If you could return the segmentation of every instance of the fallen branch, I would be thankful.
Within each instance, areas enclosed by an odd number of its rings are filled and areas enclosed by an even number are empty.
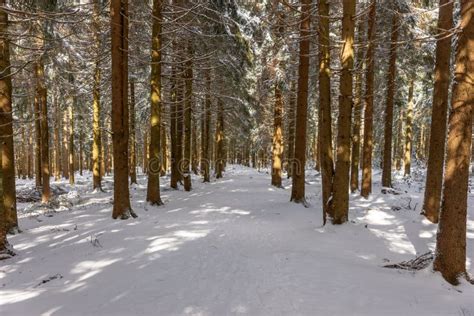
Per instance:
[[[414,259],[407,261],[400,262],[400,263],[384,265],[383,267],[387,268],[398,269],[413,271],[416,271],[421,270],[429,266],[434,259],[434,255],[431,251],[417,257]]]

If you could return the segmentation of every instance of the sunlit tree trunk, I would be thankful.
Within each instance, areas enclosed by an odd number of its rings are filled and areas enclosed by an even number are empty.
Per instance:
[[[8,13],[2,8],[5,4],[5,0],[0,0],[0,71],[1,75],[0,80],[0,134],[1,144],[0,148],[2,157],[0,165],[2,170],[1,175],[1,181],[0,185],[2,188],[0,203],[0,220],[7,219],[4,225],[6,230],[12,233],[18,231],[18,223],[16,203],[15,174],[15,158],[13,136],[12,94],[12,87],[10,66],[10,53],[8,33]],[[0,253],[5,249],[6,241],[3,237],[3,228],[2,230],[0,243]]]
[[[102,190],[103,156],[101,140],[102,139],[101,130],[101,105],[100,94],[101,72],[99,55],[100,51],[100,27],[99,23],[100,5],[100,0],[94,0],[93,24],[94,32],[94,38],[96,58],[94,72],[93,95],[93,138],[92,151],[93,189],[98,190]]]
[[[334,211],[333,224],[342,224],[348,220],[349,202],[349,183],[350,161],[350,148],[352,104],[353,104],[352,97],[353,84],[352,71],[354,63],[354,18],[356,10],[356,0],[346,0],[343,5],[342,38],[344,42],[341,57],[342,72],[340,82],[339,116],[338,121],[337,152],[334,181],[333,184],[333,197],[332,206]]]
[[[393,11],[390,48],[389,67],[387,74],[387,96],[385,112],[384,140],[383,159],[382,182],[382,187],[392,187],[392,149],[393,127],[393,114],[395,89],[397,50],[398,43],[397,45],[400,24],[398,14],[399,13]]]
[[[327,214],[333,216],[332,210],[328,203],[331,195],[334,172],[332,137],[331,97],[330,60],[330,54],[329,19],[330,9],[328,0],[319,0],[319,47],[319,113],[318,137],[321,166],[323,219],[325,224]]]
[[[55,156],[55,170],[54,174],[55,178],[55,182],[59,180],[61,176],[61,165],[62,167],[61,159],[62,149],[60,132],[61,130],[61,126],[62,118],[60,114],[60,107],[58,102],[58,98],[56,95],[54,98],[54,111],[55,111],[54,115],[55,119],[54,120],[55,123],[54,130]]]
[[[301,0],[300,34],[299,45],[298,87],[296,106],[295,153],[292,171],[292,186],[291,201],[298,203],[305,203],[305,175],[307,120],[308,90],[309,60],[310,41],[309,37],[310,33],[310,18],[311,0]]]
[[[439,5],[438,28],[439,38],[436,44],[436,57],[435,70],[431,123],[431,133],[429,149],[429,155],[427,167],[425,192],[424,194],[423,213],[427,219],[434,223],[438,223],[443,177],[443,170],[445,150],[446,130],[446,121],[448,105],[448,97],[450,77],[451,37],[446,36],[446,32],[450,32],[453,25],[453,2],[449,0],[440,0]]]
[[[361,195],[366,199],[372,191],[372,163],[373,141],[373,114],[374,92],[374,50],[375,42],[374,44],[376,21],[376,6],[377,2],[376,0],[372,0],[370,5],[367,38],[368,46],[367,44],[366,65],[367,65],[366,72],[365,106],[364,113],[364,134],[362,154],[362,170]]]
[[[357,61],[358,65],[355,76],[354,90],[355,94],[354,99],[354,108],[353,110],[354,116],[352,128],[352,140],[351,160],[350,189],[352,193],[359,189],[359,172],[361,133],[362,107],[362,83],[365,60],[365,53],[363,48],[359,47],[357,51]],[[360,21],[358,29],[358,42],[360,43],[364,40],[365,26],[364,21]]]
[[[129,175],[128,160],[129,125],[128,100],[128,0],[111,0],[110,5],[111,29],[112,80],[112,130],[113,152],[114,184],[114,200],[112,218],[117,218],[126,219],[130,216],[137,217],[131,208],[129,192],[128,175]]]
[[[472,81],[474,74],[474,2],[470,0],[461,0],[461,21],[456,53],[455,73],[452,94],[451,111],[449,119],[449,130],[447,144],[446,166],[444,176],[444,184],[436,247],[436,253],[433,266],[435,271],[439,271],[447,282],[457,285],[461,278],[468,278],[466,271],[466,237],[469,170],[471,151],[472,121],[474,102],[474,87]]]
[[[147,193],[147,201],[153,205],[163,205],[160,194],[159,176],[162,169],[162,165],[164,161],[163,156],[160,157],[160,143],[166,139],[161,139],[161,130],[162,126],[161,119],[162,110],[161,97],[161,51],[162,43],[161,39],[162,21],[162,0],[153,0],[153,6],[152,17],[153,17],[151,58],[152,60],[151,69],[150,86],[151,90],[150,95],[151,112],[150,123],[150,131],[149,160],[147,163],[148,174]]]
[[[278,81],[275,85],[275,99],[274,108],[273,133],[272,156],[272,176],[271,183],[273,186],[280,187],[282,186],[282,146],[283,148],[282,139],[282,130],[283,108],[283,102],[282,95]]]

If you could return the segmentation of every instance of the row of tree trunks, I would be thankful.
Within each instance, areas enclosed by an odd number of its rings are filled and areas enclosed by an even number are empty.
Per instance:
[[[222,178],[225,166],[225,151],[224,128],[224,106],[223,102],[220,98],[217,103],[217,110],[216,135],[216,146],[215,173],[217,179]]]

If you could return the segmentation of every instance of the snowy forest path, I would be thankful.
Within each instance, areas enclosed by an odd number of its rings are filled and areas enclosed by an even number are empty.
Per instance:
[[[229,165],[224,178],[203,184],[197,176],[193,182],[193,192],[167,190],[167,179],[163,179],[162,194],[165,206],[153,207],[145,203],[146,177],[139,177],[138,184],[131,187],[132,204],[139,217],[125,221],[111,220],[111,178],[105,178],[105,193],[93,193],[90,189],[90,174],[78,179],[75,187],[67,189],[78,191],[81,201],[70,210],[33,215],[24,213],[19,220],[24,233],[11,237],[19,255],[5,262],[0,269],[0,315],[30,315],[33,310],[38,315],[344,315],[380,315],[380,311],[400,313],[401,306],[407,308],[404,314],[433,315],[459,314],[459,305],[474,311],[473,290],[465,287],[455,300],[449,287],[428,270],[415,275],[381,267],[389,260],[393,262],[410,259],[418,252],[432,248],[436,225],[421,224],[412,218],[420,215],[412,210],[393,211],[393,205],[405,206],[407,197],[416,200],[421,193],[408,196],[375,195],[369,202],[352,195],[351,223],[337,227],[330,225],[322,228],[318,173],[308,174],[307,196],[311,207],[306,208],[288,201],[289,181],[284,181],[286,188],[280,189],[270,186],[270,175],[264,171]]]

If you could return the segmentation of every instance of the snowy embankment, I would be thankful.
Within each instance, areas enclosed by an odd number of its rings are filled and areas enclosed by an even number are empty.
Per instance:
[[[132,187],[133,207],[140,217],[125,221],[111,220],[111,178],[106,178],[105,193],[91,193],[89,177],[80,176],[72,194],[76,204],[72,207],[62,207],[56,212],[45,212],[20,203],[22,233],[9,238],[19,255],[0,263],[0,315],[7,315],[248,315],[474,315],[474,287],[465,284],[454,288],[428,269],[416,273],[384,268],[385,264],[407,260],[434,248],[436,225],[430,224],[419,215],[422,195],[422,182],[397,180],[397,189],[410,192],[399,195],[375,194],[367,201],[354,194],[351,198],[350,223],[340,226],[322,226],[319,177],[313,173],[308,176],[307,192],[310,208],[289,203],[289,182],[285,182],[286,189],[271,188],[268,174],[237,166],[229,166],[224,179],[206,185],[195,179],[193,192],[163,190],[164,207],[150,207],[145,203],[146,179],[141,177],[138,185]],[[474,197],[471,192],[468,228],[468,258],[473,259],[474,219]],[[18,188],[27,187],[32,183],[20,183]],[[468,270],[473,273],[473,267],[469,259]],[[373,192],[381,192],[377,183]],[[59,184],[70,191],[69,185]]]

